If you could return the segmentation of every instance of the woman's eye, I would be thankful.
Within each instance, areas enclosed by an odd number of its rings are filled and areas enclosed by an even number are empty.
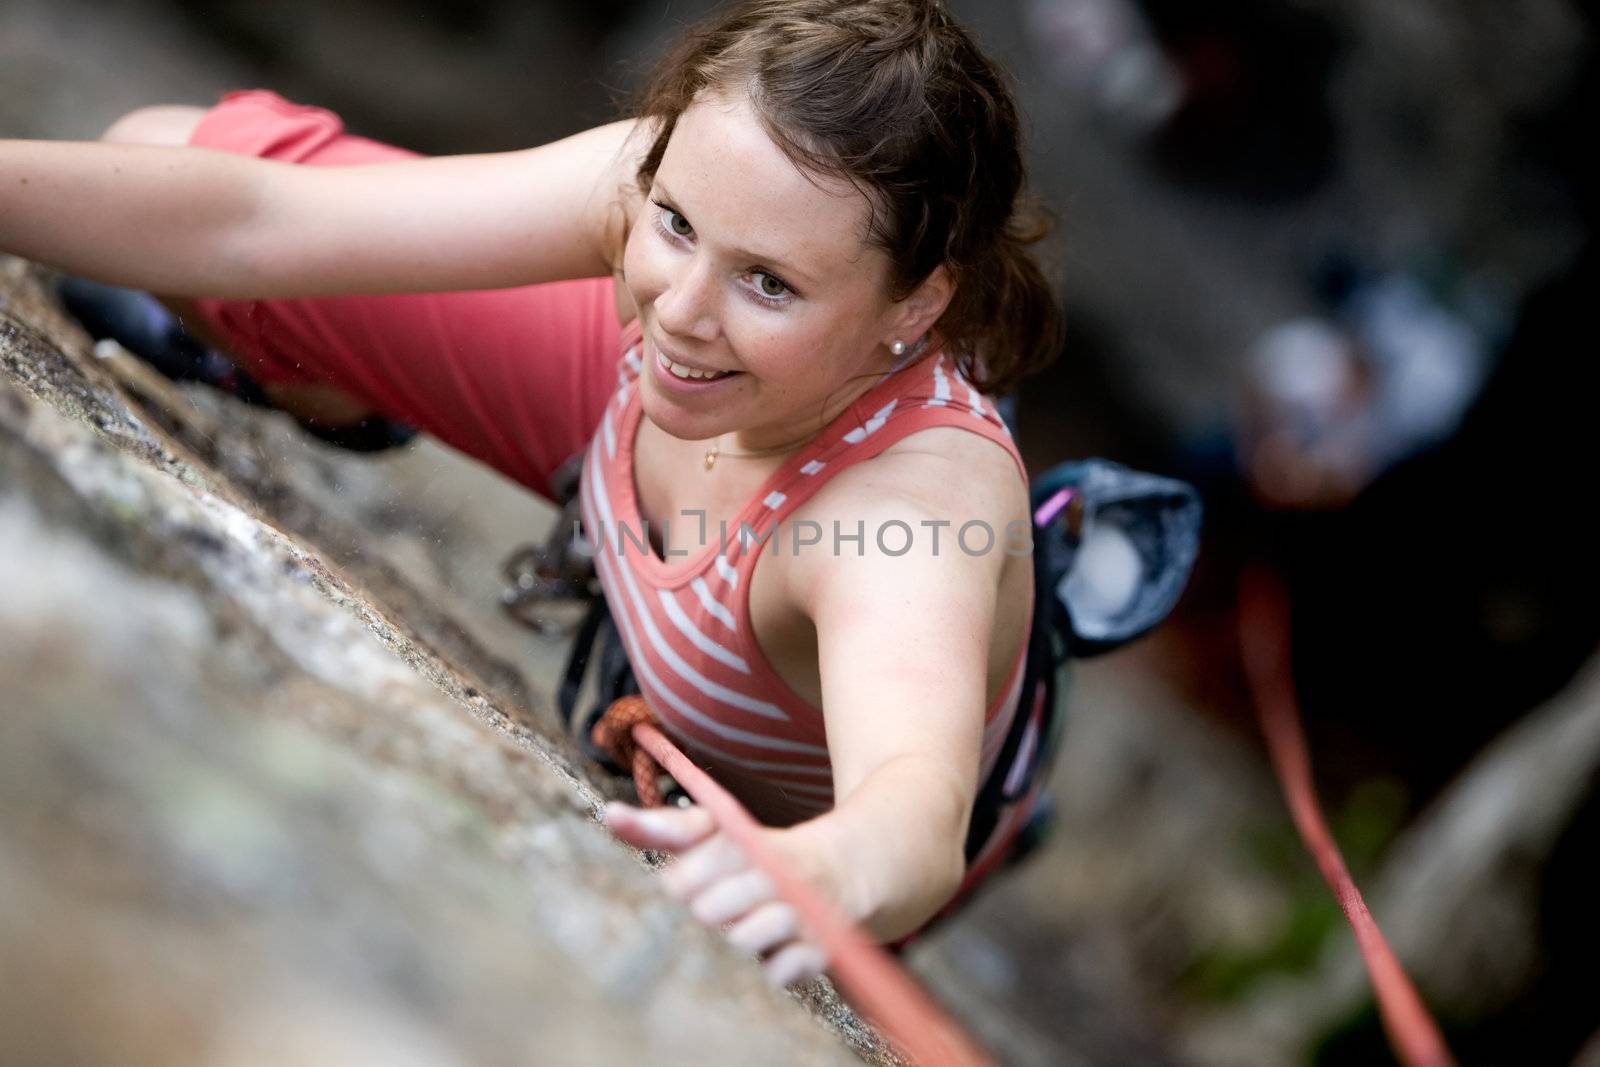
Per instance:
[[[665,209],[668,227],[674,234],[684,237],[692,235],[693,230],[685,217],[669,208]]]
[[[787,285],[773,275],[758,271],[759,280],[758,287],[762,295],[775,298],[783,296],[789,291]]]

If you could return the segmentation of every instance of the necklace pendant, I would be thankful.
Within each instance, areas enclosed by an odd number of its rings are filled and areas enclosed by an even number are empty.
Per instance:
[[[717,450],[714,448],[705,452],[704,461],[704,469],[708,471],[712,469],[717,457]]]

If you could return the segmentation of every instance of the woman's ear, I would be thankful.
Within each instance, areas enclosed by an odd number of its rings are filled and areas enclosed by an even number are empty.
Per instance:
[[[944,313],[954,295],[955,285],[949,269],[942,263],[908,296],[900,302],[898,314],[894,318],[893,335],[885,340],[886,346],[899,339],[909,345],[928,332]]]

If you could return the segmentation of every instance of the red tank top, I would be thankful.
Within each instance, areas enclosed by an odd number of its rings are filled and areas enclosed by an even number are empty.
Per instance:
[[[1013,456],[1026,483],[1026,468],[992,402],[972,387],[944,353],[927,354],[886,375],[768,478],[724,528],[669,538],[667,560],[653,549],[636,499],[633,456],[641,412],[638,383],[642,347],[637,323],[624,329],[617,387],[587,452],[580,485],[584,532],[595,553],[597,572],[642,693],[670,737],[769,826],[791,825],[831,809],[833,793],[822,711],[797,695],[773,670],[754,637],[749,610],[749,584],[759,554],[774,535],[781,545],[790,533],[784,520],[831,477],[913,433],[934,426],[958,426],[996,441]],[[981,772],[988,775],[1019,702],[1026,648],[1017,656],[999,696],[985,712]]]

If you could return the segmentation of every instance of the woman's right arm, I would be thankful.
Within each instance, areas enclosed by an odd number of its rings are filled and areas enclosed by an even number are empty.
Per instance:
[[[648,143],[638,123],[628,119],[528,150],[344,166],[296,165],[197,147],[164,147],[93,142],[0,140],[0,250],[101,281],[177,296],[264,298],[486,289],[609,274],[617,264],[623,220],[638,202],[633,173]]]

